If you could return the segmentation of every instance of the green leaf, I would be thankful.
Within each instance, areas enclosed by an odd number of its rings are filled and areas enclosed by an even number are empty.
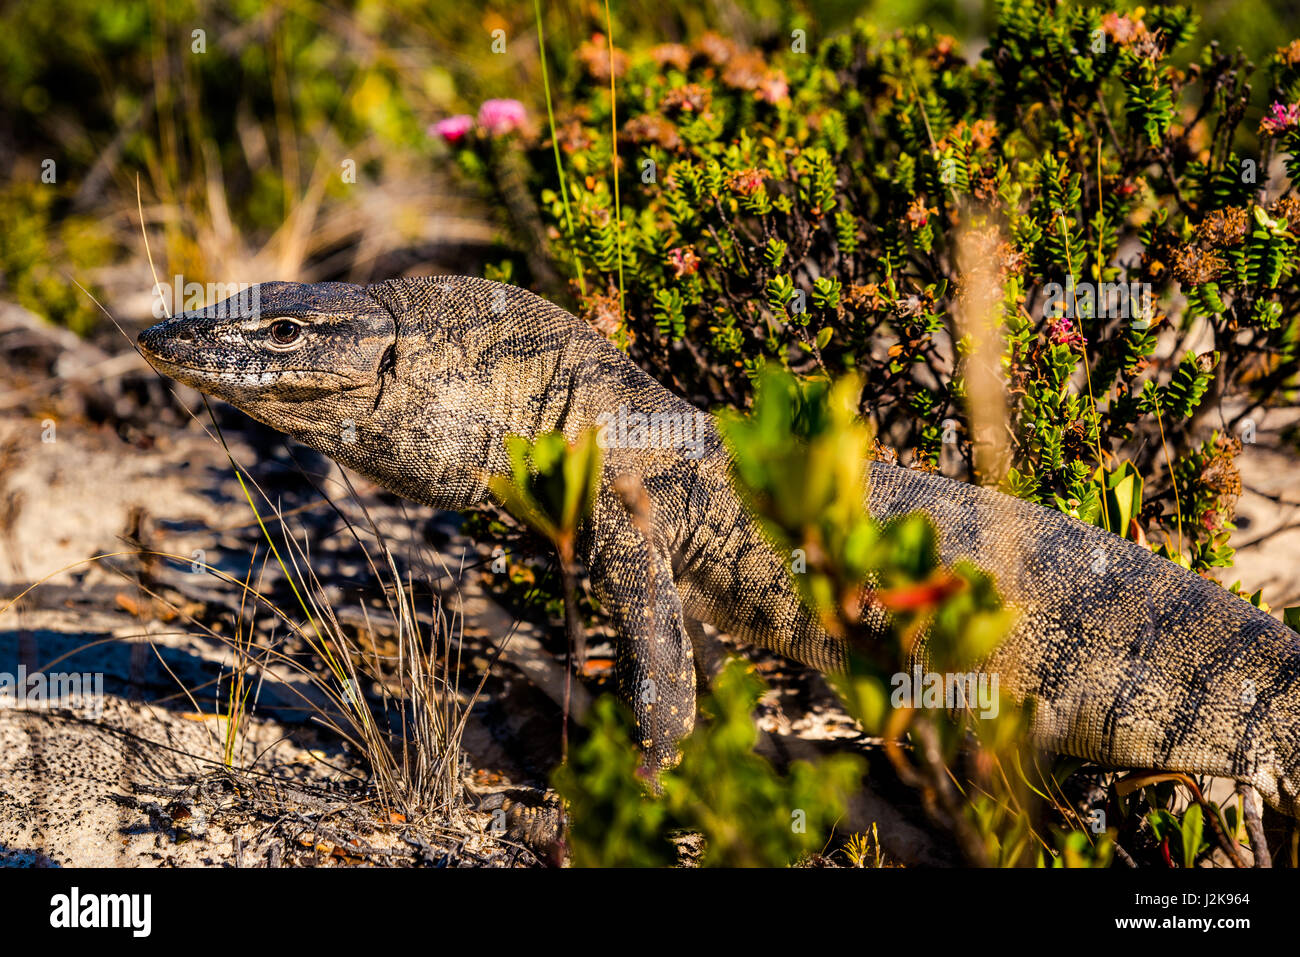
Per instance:
[[[1191,868],[1195,866],[1195,862],[1204,846],[1202,839],[1204,827],[1202,809],[1199,804],[1191,804],[1185,813],[1179,829],[1179,833],[1181,840],[1183,864],[1184,868]]]

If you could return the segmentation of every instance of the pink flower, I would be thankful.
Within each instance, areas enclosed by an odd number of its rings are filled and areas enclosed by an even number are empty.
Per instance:
[[[1111,11],[1103,16],[1101,22],[1102,30],[1121,46],[1127,46],[1140,36],[1140,32],[1145,28],[1141,20],[1135,21],[1129,17]]]
[[[668,259],[677,279],[693,274],[698,271],[701,261],[691,246],[672,248],[668,253]]]
[[[1300,126],[1300,104],[1284,104],[1280,102],[1274,102],[1271,106],[1271,115],[1264,118],[1261,123],[1261,132],[1265,132],[1275,134],[1295,127]]]
[[[1049,336],[1053,343],[1059,345],[1072,346],[1076,344],[1084,345],[1088,341],[1075,327],[1072,320],[1068,317],[1062,316],[1052,321]]]
[[[436,135],[441,137],[446,143],[454,145],[470,132],[473,126],[473,119],[470,115],[461,114],[444,119],[430,126],[428,130],[429,135]]]
[[[481,104],[478,115],[478,123],[490,136],[500,136],[520,128],[526,120],[526,112],[522,103],[513,99],[490,99]]]

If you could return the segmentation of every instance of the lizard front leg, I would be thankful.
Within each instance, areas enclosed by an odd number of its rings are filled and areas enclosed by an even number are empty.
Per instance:
[[[696,712],[694,658],[668,556],[653,546],[631,521],[621,503],[603,497],[598,503],[587,566],[593,589],[610,616],[617,633],[615,672],[619,694],[630,707],[634,718],[638,743],[644,752],[646,766],[653,771],[672,767],[679,758],[677,743],[692,732]]]

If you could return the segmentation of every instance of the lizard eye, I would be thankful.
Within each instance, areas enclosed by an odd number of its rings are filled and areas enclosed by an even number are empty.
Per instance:
[[[288,320],[278,320],[270,326],[270,337],[273,342],[280,345],[290,344],[297,340],[301,333],[301,328],[298,324]]]

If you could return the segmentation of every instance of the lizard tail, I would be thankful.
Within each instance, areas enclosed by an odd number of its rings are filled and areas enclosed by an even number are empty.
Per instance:
[[[1004,600],[1018,612],[1017,624],[985,665],[1006,691],[1032,708],[1031,734],[1045,747],[1108,765],[1151,768],[1228,777],[1255,785],[1272,806],[1296,816],[1300,801],[1300,635],[1241,598],[1136,544],[1052,510],[986,489],[875,462],[871,470],[870,511],[881,520],[919,510],[929,515],[939,530],[943,561],[969,560],[995,576]]]

